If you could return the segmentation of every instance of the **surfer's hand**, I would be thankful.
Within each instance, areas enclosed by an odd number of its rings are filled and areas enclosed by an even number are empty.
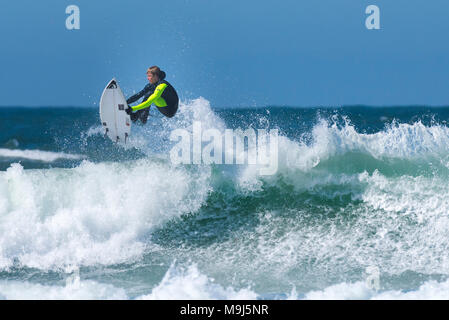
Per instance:
[[[129,116],[132,112],[132,109],[129,105],[128,108],[125,109],[125,111]]]

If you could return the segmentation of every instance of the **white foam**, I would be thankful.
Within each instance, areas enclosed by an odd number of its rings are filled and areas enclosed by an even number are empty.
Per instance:
[[[82,138],[88,137],[100,134],[104,136],[105,130],[101,125],[96,125],[91,127],[86,131],[88,132],[83,132],[81,135]]]
[[[249,299],[253,300],[257,298],[257,294],[247,288],[236,290],[230,286],[225,288],[219,284],[215,283],[214,279],[210,278],[199,271],[196,265],[191,265],[187,268],[181,267],[177,267],[173,264],[169,269],[159,284],[148,294],[135,297],[139,300],[159,300],[163,299],[172,300],[179,300],[186,299],[193,300],[200,299],[245,300]],[[65,285],[43,285],[29,282],[13,281],[0,281],[0,297],[4,299],[43,299],[47,300],[56,299],[132,299],[124,289],[116,287],[110,284],[105,284],[90,280],[81,280],[79,275],[74,275],[67,278]]]
[[[193,130],[192,126],[194,121],[200,121],[204,130],[210,128],[214,128],[224,132],[225,124],[213,111],[209,102],[205,99],[201,97],[196,99],[188,101],[181,101],[177,113],[174,117],[170,118],[160,115],[156,108],[152,108],[147,124],[143,126],[139,125],[133,125],[129,145],[138,149],[147,154],[154,154],[156,152],[168,154],[168,150],[174,145],[169,140],[171,132],[176,129],[184,129],[191,133]]]
[[[310,300],[438,300],[445,300],[449,299],[449,280],[441,282],[431,280],[424,283],[418,288],[414,290],[405,291],[401,290],[394,290],[376,291],[367,287],[365,283],[361,281],[353,283],[344,283],[333,285],[322,290],[308,292],[303,299]]]
[[[340,195],[344,196],[347,191],[355,201],[337,211],[317,207],[317,212],[312,212],[307,204],[293,208],[257,212],[259,224],[254,232],[235,234],[227,241],[203,250],[197,254],[209,259],[214,255],[218,256],[216,264],[229,272],[237,263],[241,276],[256,282],[261,281],[251,270],[263,270],[271,275],[271,280],[286,284],[289,280],[284,276],[301,266],[306,266],[310,269],[305,276],[295,280],[305,286],[310,279],[339,277],[370,266],[377,266],[381,271],[393,275],[400,275],[406,272],[449,275],[449,258],[447,253],[449,222],[449,187],[444,178],[402,176],[396,178],[384,176],[378,172],[372,174],[364,173],[357,175],[334,175],[330,181],[325,179],[314,186],[312,181],[300,183],[310,185],[309,194],[315,193],[320,197],[338,200]],[[320,186],[338,186],[330,191],[320,191]],[[216,252],[225,252],[226,259],[222,258]],[[252,253],[257,253],[257,258],[251,258]],[[245,260],[251,259],[250,266]],[[244,241],[245,237],[253,241]]]
[[[412,124],[399,124],[394,122],[384,130],[370,134],[360,133],[347,121],[342,126],[321,119],[311,130],[309,142],[302,138],[298,141],[292,140],[285,136],[280,135],[278,139],[278,172],[272,176],[260,176],[256,166],[246,166],[241,171],[237,180],[239,186],[244,190],[254,191],[260,189],[262,181],[277,183],[277,179],[280,175],[288,182],[296,187],[310,189],[318,180],[329,179],[340,179],[340,177],[331,177],[330,173],[317,170],[313,174],[317,179],[310,176],[306,180],[304,175],[309,173],[320,164],[336,156],[352,152],[362,153],[381,160],[397,159],[413,161],[417,160],[427,164],[431,160],[435,160],[443,166],[449,167],[449,128],[441,125],[426,126],[420,122]],[[353,176],[348,179],[353,180]]]
[[[214,283],[214,279],[210,278],[203,274],[198,270],[197,266],[193,264],[186,269],[181,267],[176,267],[172,265],[165,275],[160,284],[152,290],[151,294],[141,296],[139,299],[154,300],[165,300],[163,299],[174,300],[214,299],[227,300],[253,300],[257,298],[257,294],[249,289],[244,289],[236,290],[231,287],[225,288],[218,284]]]
[[[412,124],[394,124],[382,131],[372,134],[359,133],[348,123],[342,126],[321,121],[313,128],[311,143],[294,141],[283,136],[279,136],[279,170],[276,176],[259,176],[256,166],[248,166],[238,173],[237,184],[243,191],[250,192],[261,190],[263,181],[277,183],[280,176],[300,192],[307,191],[332,200],[346,195],[357,202],[347,208],[342,208],[341,213],[330,211],[330,217],[322,220],[313,218],[314,213],[300,207],[287,209],[292,212],[255,212],[260,218],[260,222],[254,230],[231,233],[228,240],[202,248],[197,248],[185,255],[205,260],[213,260],[221,269],[223,273],[232,272],[238,264],[240,277],[258,282],[262,277],[253,270],[263,270],[271,276],[273,281],[285,284],[285,275],[302,265],[314,260],[313,271],[307,276],[314,277],[322,276],[337,277],[367,266],[377,266],[393,275],[398,275],[408,271],[429,274],[449,274],[449,258],[446,254],[449,205],[449,189],[444,177],[386,177],[376,171],[372,175],[365,172],[352,174],[332,173],[326,170],[313,170],[318,165],[334,156],[352,152],[360,152],[378,159],[422,160],[428,158],[445,157],[449,149],[449,128],[436,125],[428,127],[419,122]]]
[[[429,274],[449,274],[449,258],[447,254],[449,222],[449,187],[445,177],[427,177],[423,176],[413,177],[409,176],[387,177],[376,171],[371,175],[364,173],[360,174],[359,179],[366,187],[361,198],[368,210],[362,212],[359,219],[376,227],[376,238],[366,238],[366,243],[371,245],[382,256],[390,258],[383,260],[383,268],[391,273],[400,273],[406,270]],[[367,229],[359,226],[362,231]]]
[[[423,284],[416,290],[406,291],[392,290],[379,293],[375,294],[371,299],[382,300],[387,300],[385,299],[394,300],[449,300],[449,280],[442,282],[432,281],[428,281]]]
[[[350,152],[361,152],[370,155],[375,158],[424,159],[432,156],[445,157],[449,151],[449,128],[441,125],[426,126],[420,122],[412,124],[399,124],[395,123],[383,130],[372,134],[358,133],[354,126],[348,123],[342,126],[321,119],[313,128],[311,134],[311,142],[307,143],[303,141],[293,141],[284,136],[279,136],[279,155],[281,172],[288,173],[294,170],[308,171],[316,166],[321,162],[333,156]]]
[[[104,284],[89,280],[81,281],[78,279],[72,283],[68,283],[64,286],[53,285],[44,285],[27,282],[13,281],[0,281],[0,298],[11,300],[91,300],[95,299],[108,300],[119,300],[128,299],[125,290],[108,284]]]
[[[330,286],[322,290],[312,291],[306,293],[303,299],[306,300],[364,300],[368,299],[376,293],[372,289],[368,288],[365,283],[360,281],[355,283],[347,284],[349,283],[343,283]]]
[[[230,286],[226,287],[217,283],[211,278],[202,274],[194,264],[186,268],[172,265],[158,285],[150,293],[139,296],[133,299],[142,300],[259,300],[262,296],[248,288],[237,290]],[[71,276],[66,281],[65,285],[45,285],[23,281],[10,281],[6,280],[0,281],[0,299],[17,300],[27,300],[31,299],[44,300],[60,299],[65,300],[88,300],[99,299],[103,300],[112,299],[117,300],[132,299],[125,289],[108,284],[90,280],[81,280],[79,276]],[[321,290],[314,290],[299,295],[294,287],[288,295],[276,295],[273,299],[306,300],[432,300],[449,300],[449,280],[439,282],[431,280],[425,282],[414,290],[384,290],[376,291],[367,287],[365,282],[343,283],[332,285]]]
[[[187,170],[181,167],[174,168],[168,163],[155,163],[145,159],[133,162],[95,164],[84,160],[79,167],[70,169],[24,170],[20,164],[13,164],[4,172],[0,172],[0,268],[7,268],[15,262],[25,266],[43,269],[54,268],[65,268],[75,265],[111,264],[131,261],[139,257],[143,252],[148,241],[144,239],[153,228],[174,217],[198,210],[208,194],[210,172],[206,170]]]
[[[151,156],[153,160],[145,159],[124,163],[103,163],[95,164],[85,160],[77,169],[23,170],[22,165],[14,164],[4,172],[0,172],[0,268],[10,267],[14,262],[30,267],[43,268],[69,268],[73,265],[114,264],[139,258],[145,250],[151,230],[167,220],[185,213],[197,211],[206,198],[209,191],[210,166],[201,166],[190,168],[172,165],[160,157]],[[137,147],[151,155],[154,149],[147,146],[153,143],[160,146],[167,145],[170,130],[181,127],[191,129],[192,121],[202,121],[206,127],[223,127],[223,122],[213,112],[207,100],[201,98],[181,103],[179,112],[173,119],[162,117],[151,119],[146,126],[133,126],[133,133],[127,148]],[[90,136],[102,133],[101,126],[94,126],[82,135]]]
[[[356,270],[364,269],[368,266],[375,266],[391,276],[399,276],[406,273],[429,274],[449,275],[448,237],[449,223],[449,186],[445,176],[386,176],[377,171],[371,174],[364,172],[357,174],[335,174],[317,171],[309,176],[304,175],[296,180],[290,176],[282,177],[298,188],[298,197],[303,192],[311,196],[303,202],[298,202],[291,206],[287,203],[282,208],[265,209],[262,205],[253,213],[258,222],[254,229],[239,228],[237,232],[230,231],[225,240],[213,244],[207,247],[195,248],[190,252],[180,253],[195,260],[212,261],[210,268],[217,264],[222,274],[231,274],[238,267],[238,278],[264,284],[269,273],[269,282],[277,291],[277,286],[284,287],[293,282],[299,286],[306,286],[317,279],[338,279],[342,281]],[[327,205],[317,206],[317,200],[321,203],[329,199],[338,202],[341,197],[350,197],[331,209]],[[368,293],[361,288],[353,287],[361,299]],[[307,272],[295,278],[291,275],[300,273],[303,267]],[[252,182],[261,178],[254,176]]]
[[[47,162],[53,162],[57,160],[62,159],[77,160],[85,158],[85,155],[73,154],[69,154],[61,152],[54,152],[38,150],[24,150],[10,149],[0,148],[0,157],[19,159],[24,159],[40,161]]]

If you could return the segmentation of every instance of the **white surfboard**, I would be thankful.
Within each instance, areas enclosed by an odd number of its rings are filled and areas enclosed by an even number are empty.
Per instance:
[[[105,130],[105,137],[106,135],[113,141],[126,143],[130,135],[131,127],[131,123],[130,116],[124,111],[128,106],[125,98],[115,78],[113,78],[107,85],[102,94],[100,102],[100,117],[102,125]]]

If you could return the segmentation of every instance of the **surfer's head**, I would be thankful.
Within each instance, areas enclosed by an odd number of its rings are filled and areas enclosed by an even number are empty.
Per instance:
[[[153,66],[147,69],[147,77],[150,83],[153,84],[157,83],[160,80],[164,80],[166,75],[164,71],[163,71],[157,66]]]

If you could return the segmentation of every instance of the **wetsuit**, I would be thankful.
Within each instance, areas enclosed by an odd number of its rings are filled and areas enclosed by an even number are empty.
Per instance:
[[[132,121],[136,121],[140,119],[142,123],[146,123],[149,112],[150,106],[154,103],[162,114],[170,118],[174,116],[178,109],[179,98],[176,91],[170,83],[165,80],[160,80],[154,84],[149,83],[138,93],[127,99],[127,104],[129,105],[144,96],[143,102],[135,106],[132,106],[132,111],[138,111],[130,114]]]

